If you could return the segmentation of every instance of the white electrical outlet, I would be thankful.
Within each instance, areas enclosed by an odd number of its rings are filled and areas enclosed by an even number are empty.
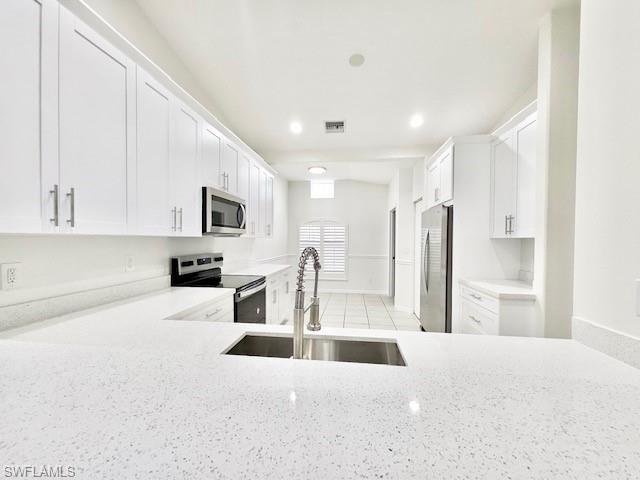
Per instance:
[[[18,288],[20,284],[21,280],[21,263],[6,263],[0,265],[0,285],[3,290]]]
[[[135,260],[134,256],[127,256],[126,258],[125,267],[125,271],[127,272],[131,272],[135,270]]]

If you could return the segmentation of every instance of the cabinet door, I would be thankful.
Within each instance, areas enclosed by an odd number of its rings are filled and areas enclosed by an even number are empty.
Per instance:
[[[250,162],[248,158],[241,154],[238,159],[238,164],[237,173],[238,171],[237,180],[238,187],[237,190],[237,195],[248,203],[249,195],[249,166]]]
[[[50,0],[7,0],[2,3],[0,19],[0,70],[2,74],[2,86],[0,95],[0,232],[27,233],[46,231],[55,231],[54,207],[55,195],[51,193],[58,184],[57,161],[57,2]]]
[[[273,197],[273,185],[274,179],[272,175],[267,175],[266,179],[265,206],[265,235],[270,238],[272,237],[273,233],[273,214],[274,210]]]
[[[256,235],[260,237],[264,237],[266,230],[266,198],[267,178],[267,174],[261,167],[259,170],[259,182],[258,205],[258,209],[257,230]]]
[[[426,200],[428,209],[438,203],[438,196],[440,188],[440,165],[437,161],[429,165],[426,173],[427,179]]]
[[[166,235],[171,233],[173,225],[171,208],[170,153],[170,124],[171,98],[169,92],[144,71],[138,67],[137,82],[137,157],[136,190],[137,232],[146,235]]]
[[[202,142],[202,158],[201,162],[202,180],[202,186],[216,187],[221,188],[223,185],[221,170],[221,156],[223,141],[220,133],[208,124],[204,124]]]
[[[135,176],[135,87],[135,66],[132,61],[77,19],[65,9],[60,9],[60,85],[59,112],[61,203],[61,221],[66,222],[70,231],[97,234],[123,234],[127,232],[128,197],[128,189],[133,190],[135,184],[129,185],[127,179],[133,180]]]
[[[254,236],[257,234],[259,225],[259,201],[260,187],[259,189],[260,181],[260,167],[255,162],[251,162],[249,168],[249,195],[248,216],[249,222],[247,225],[247,231],[249,236]]]
[[[199,142],[200,123],[198,117],[190,110],[176,101],[173,109],[171,137],[171,174],[172,206],[174,219],[173,224],[177,235],[192,236],[199,236],[202,232],[201,228],[200,191],[197,180],[198,176]]]
[[[450,147],[439,160],[440,166],[440,185],[437,197],[438,202],[446,202],[452,200],[453,196],[453,147]]]
[[[516,156],[512,146],[514,138],[510,135],[497,140],[492,146],[492,191],[493,237],[501,237],[510,236],[512,222],[511,217],[515,216],[516,159]]]
[[[233,194],[237,194],[238,185],[237,180],[238,156],[238,152],[235,146],[229,142],[225,142],[223,149],[222,166],[222,170],[224,177],[223,184],[226,191]]]
[[[515,137],[517,156],[517,180],[516,213],[514,221],[514,234],[520,237],[524,237],[531,238],[535,237],[535,213],[536,191],[536,171],[537,149],[536,117],[534,116],[528,119],[517,128]]]

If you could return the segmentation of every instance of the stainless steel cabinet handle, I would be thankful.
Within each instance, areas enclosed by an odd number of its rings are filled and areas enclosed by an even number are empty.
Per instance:
[[[70,217],[67,221],[67,222],[71,227],[75,227],[75,188],[71,187],[73,188],[70,188],[70,192],[66,194],[66,197],[70,199]]]
[[[54,203],[53,208],[53,218],[50,218],[50,222],[52,222],[56,227],[59,226],[59,188],[58,184],[53,185],[53,189],[48,192],[53,195],[53,199]]]
[[[509,234],[514,234],[513,221],[515,217],[512,215],[510,215],[509,218]]]
[[[174,231],[174,233],[177,229],[177,207],[175,207],[170,211],[172,211],[173,219],[172,231]]]
[[[207,313],[205,316],[205,318],[210,318],[210,317],[215,315],[219,313],[222,309],[223,308],[218,308],[213,312]]]
[[[183,230],[183,208],[181,208],[179,209],[180,221],[180,225],[179,229],[181,233]]]
[[[474,322],[478,324],[481,324],[481,321],[476,318],[472,315],[469,315],[468,318],[472,320]]]
[[[470,294],[471,297],[479,301],[482,301],[482,297],[478,295],[471,293],[473,294]]]
[[[509,216],[505,215],[505,232],[504,232],[506,236],[508,233],[508,217]]]

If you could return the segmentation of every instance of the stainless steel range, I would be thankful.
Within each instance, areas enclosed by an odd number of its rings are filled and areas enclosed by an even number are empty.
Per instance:
[[[209,253],[175,257],[171,258],[171,286],[179,287],[235,288],[234,303],[234,323],[266,323],[266,280],[264,276],[231,275],[222,275],[223,257],[222,253]]]

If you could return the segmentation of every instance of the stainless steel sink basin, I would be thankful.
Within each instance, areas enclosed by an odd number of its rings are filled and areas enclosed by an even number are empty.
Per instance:
[[[357,340],[323,337],[307,337],[304,341],[304,359],[317,360],[407,366],[395,340]],[[293,338],[289,336],[282,336],[251,334],[245,334],[240,340],[224,353],[228,355],[239,355],[284,358],[290,358],[293,354]]]

